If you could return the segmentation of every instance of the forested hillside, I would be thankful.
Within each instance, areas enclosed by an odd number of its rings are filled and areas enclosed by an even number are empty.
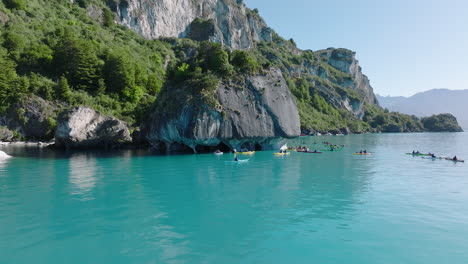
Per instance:
[[[202,40],[203,30],[209,30],[211,21],[200,19],[191,24],[197,29],[187,36],[197,40],[169,38],[146,39],[119,23],[119,17],[113,8],[121,2],[117,0],[80,0],[73,2],[66,0],[1,0],[0,6],[0,102],[0,124],[21,133],[28,124],[28,118],[34,116],[24,102],[38,96],[46,101],[53,110],[48,112],[45,121],[49,132],[37,138],[50,138],[54,129],[56,116],[62,110],[79,105],[86,105],[104,113],[125,120],[131,128],[138,128],[153,103],[161,109],[165,107],[170,108],[182,103],[206,103],[216,108],[215,92],[219,84],[227,81],[236,82],[243,76],[267,73],[271,67],[280,69],[296,100],[299,111],[301,128],[305,132],[321,131],[348,132],[407,132],[425,130],[418,118],[396,113],[388,113],[379,107],[368,81],[358,65],[353,52],[343,49],[329,49],[315,52],[298,50],[293,40],[285,40],[272,31],[272,41],[260,41],[252,48],[245,50],[234,50],[226,46]],[[257,12],[250,11],[249,16],[258,16]]]

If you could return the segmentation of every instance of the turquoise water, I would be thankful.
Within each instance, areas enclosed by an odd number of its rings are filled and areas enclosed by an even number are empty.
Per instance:
[[[0,148],[16,157],[0,163],[0,263],[303,263],[425,263],[468,263],[468,164],[408,156],[402,153],[414,150],[429,151],[468,159],[468,133],[437,134],[391,134],[301,138],[313,149],[312,142],[325,140],[348,146],[344,150],[336,153],[313,154],[293,153],[287,157],[274,157],[272,152],[258,152],[245,164],[224,164],[233,156],[197,155],[159,156],[144,152],[87,153],[59,153],[46,150]],[[352,152],[362,148],[375,153],[371,156],[352,156]]]

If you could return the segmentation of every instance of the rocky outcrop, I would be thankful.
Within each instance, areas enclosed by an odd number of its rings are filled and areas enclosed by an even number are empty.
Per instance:
[[[378,101],[373,91],[373,89],[367,76],[362,73],[362,69],[359,65],[359,61],[355,57],[356,53],[352,51],[345,49],[336,49],[330,48],[326,50],[321,52],[321,57],[327,59],[327,63],[342,72],[351,75],[352,80],[351,78],[350,82],[344,82],[339,85],[349,88],[354,90],[362,96],[366,102],[375,105],[379,105]]]
[[[447,114],[432,115],[434,116],[422,118],[421,121],[424,127],[427,131],[434,132],[463,132],[463,130],[459,125],[455,116],[451,115],[453,114],[445,113]]]
[[[10,142],[15,140],[15,134],[10,130],[4,127],[0,127],[0,141],[3,142]]]
[[[57,127],[55,137],[56,146],[70,148],[83,148],[106,147],[113,147],[131,142],[132,140],[128,127],[123,121],[112,117],[105,116],[98,112],[88,107],[75,107],[73,109],[60,113],[57,120]]]
[[[56,111],[59,109],[56,105],[37,96],[28,96],[19,100],[19,102],[10,107],[4,115],[0,116],[0,126],[6,126],[10,130],[18,132],[21,136],[30,140],[47,140],[52,139],[55,128]]]
[[[162,37],[190,37],[192,30],[200,32],[200,28],[192,29],[192,27],[203,26],[209,26],[210,31],[201,30],[202,33],[207,32],[211,34],[203,35],[204,40],[210,40],[230,47],[234,49],[246,49],[254,46],[255,42],[262,41],[271,41],[273,32],[256,12],[246,8],[242,0],[181,0],[177,1],[167,0],[156,1],[152,0],[122,0],[117,4],[111,4],[110,8],[118,14],[118,22],[130,28],[145,37],[151,39]],[[207,21],[207,24],[194,23],[197,18]]]
[[[238,149],[242,147],[267,149],[276,148],[284,138],[292,138],[300,135],[300,125],[297,107],[294,99],[279,69],[271,69],[265,74],[250,76],[244,76],[242,81],[225,81],[221,83],[216,92],[215,96],[220,105],[216,108],[205,105],[199,106],[188,103],[183,105],[179,110],[174,113],[165,112],[163,108],[155,106],[142,128],[142,134],[153,146],[170,150],[180,150],[187,146],[196,152],[205,147],[218,147],[222,146],[232,149]],[[168,97],[172,100],[178,100],[178,98]],[[169,92],[172,88],[165,89]]]

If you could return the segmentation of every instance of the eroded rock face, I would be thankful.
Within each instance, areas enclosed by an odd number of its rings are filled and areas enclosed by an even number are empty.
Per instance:
[[[122,0],[119,4],[110,7],[118,14],[119,18],[118,22],[132,29],[146,38],[153,39],[161,37],[188,37],[191,31],[191,24],[198,18],[213,22],[214,26],[210,35],[205,40],[213,41],[230,47],[234,49],[246,49],[252,47],[256,41],[271,41],[272,37],[272,31],[258,14],[246,8],[242,0],[181,0],[177,1],[169,0]]]
[[[220,109],[204,106],[195,106],[187,103],[175,114],[169,114],[159,111],[155,108],[150,114],[148,120],[143,124],[142,131],[144,137],[154,146],[160,146],[164,142],[166,150],[178,150],[185,145],[196,151],[201,146],[215,147],[222,144],[230,148],[240,149],[243,145],[252,148],[270,149],[278,147],[284,138],[293,138],[300,135],[300,126],[298,110],[294,99],[280,71],[276,69],[270,69],[267,74],[250,76],[245,76],[243,83],[223,82],[216,91],[216,97],[220,105]]]
[[[131,142],[132,140],[128,127],[123,121],[112,117],[105,116],[98,112],[88,107],[75,107],[73,109],[60,113],[57,120],[57,127],[55,135],[55,139],[57,147],[76,148],[111,147]]]

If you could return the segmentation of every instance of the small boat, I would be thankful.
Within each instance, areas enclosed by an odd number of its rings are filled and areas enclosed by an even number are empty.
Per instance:
[[[464,162],[464,160],[460,160],[460,159],[455,160],[452,158],[444,158],[447,160],[455,162]]]
[[[235,163],[233,164],[241,163],[245,163],[249,161],[249,159],[243,159],[245,160],[231,161],[225,161],[225,163]]]
[[[431,156],[431,154],[419,153],[406,153],[406,155],[421,156]]]
[[[223,155],[225,153],[221,152],[214,152],[215,155]]]
[[[353,155],[372,155],[372,153],[363,153],[356,152],[356,153],[351,154]]]

